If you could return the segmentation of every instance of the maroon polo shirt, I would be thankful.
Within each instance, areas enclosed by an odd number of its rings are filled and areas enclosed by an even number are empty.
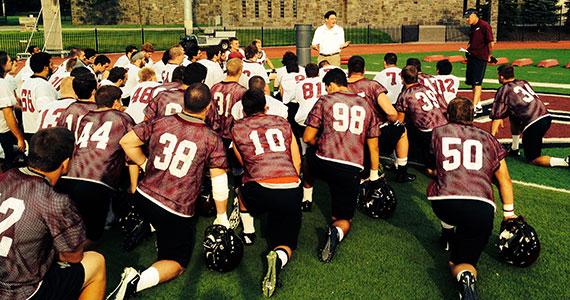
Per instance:
[[[486,61],[488,60],[490,53],[489,45],[493,40],[493,35],[491,26],[485,21],[480,18],[477,23],[471,26],[470,31],[470,38],[468,50],[471,54],[473,56]]]

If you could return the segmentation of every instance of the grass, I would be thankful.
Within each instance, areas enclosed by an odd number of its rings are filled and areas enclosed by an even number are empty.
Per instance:
[[[446,266],[447,256],[438,246],[439,224],[425,196],[425,189],[429,179],[414,170],[418,178],[413,184],[392,184],[398,196],[398,207],[394,217],[388,220],[373,220],[360,213],[355,216],[353,230],[340,246],[338,254],[330,265],[318,261],[316,254],[330,212],[329,195],[325,185],[320,182],[316,184],[313,212],[304,214],[298,249],[294,257],[281,276],[283,287],[277,290],[275,299],[446,299],[457,297]],[[480,260],[478,288],[482,299],[568,299],[570,293],[566,286],[569,271],[567,262],[570,257],[570,226],[566,220],[570,209],[568,195],[515,185],[516,213],[523,214],[539,234],[543,247],[540,259],[530,268],[516,268],[498,260],[495,243],[501,218],[496,217],[494,233]],[[263,275],[266,246],[260,237],[254,246],[246,247],[245,255],[239,267],[225,275],[206,270],[202,257],[201,242],[204,228],[214,220],[205,218],[198,221],[196,246],[186,273],[172,282],[144,291],[138,299],[261,299],[260,281]],[[99,250],[107,256],[109,290],[114,288],[123,267],[129,265],[148,265],[155,259],[154,238],[148,240],[131,253],[124,253],[118,248],[120,237],[116,230],[106,232]],[[518,163],[509,157],[508,161],[513,179],[540,182],[549,177],[557,178],[558,185],[563,185],[568,175],[568,169],[551,170]],[[569,153],[570,149],[545,149],[548,154]],[[257,220],[256,227],[259,235],[261,222]]]

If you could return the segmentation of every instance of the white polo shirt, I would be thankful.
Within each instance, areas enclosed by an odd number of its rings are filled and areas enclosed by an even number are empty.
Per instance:
[[[319,45],[320,50],[320,54],[327,55],[339,53],[341,47],[345,42],[344,30],[340,26],[334,25],[331,29],[327,28],[326,23],[316,29],[312,42],[313,46]]]

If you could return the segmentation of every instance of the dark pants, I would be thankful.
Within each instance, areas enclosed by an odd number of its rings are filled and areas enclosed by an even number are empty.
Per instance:
[[[12,133],[13,132],[8,131],[8,132],[0,134],[0,144],[4,152],[5,158],[4,162],[2,166],[2,171],[6,171],[14,166],[18,151],[14,149],[17,144],[17,140]]]

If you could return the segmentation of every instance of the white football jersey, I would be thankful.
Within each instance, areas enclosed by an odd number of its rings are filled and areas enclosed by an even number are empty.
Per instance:
[[[281,67],[276,69],[276,76],[274,84],[274,87],[277,88],[280,86],[282,78],[286,73],[287,75],[287,71],[285,66],[283,66]],[[305,74],[305,68],[301,66],[299,66],[299,73]]]
[[[267,73],[267,72],[263,66],[256,62],[247,61],[243,61],[243,69],[242,73],[246,76],[248,81],[251,77],[256,76],[261,76],[264,80],[266,84],[269,84],[269,79]]]
[[[172,64],[169,63],[165,65],[160,74],[157,73],[157,77],[158,75],[162,80],[163,83],[167,83],[172,81],[172,76],[174,69],[175,69],[180,65]]]
[[[268,58],[264,50],[260,50],[258,53],[256,60],[256,62],[263,66],[266,62],[268,59]]]
[[[374,77],[374,80],[378,82],[387,89],[387,96],[393,104],[395,104],[399,95],[403,88],[402,80],[400,75],[401,73],[401,69],[397,67],[390,67],[383,70]]]
[[[437,88],[439,93],[444,96],[446,102],[448,103],[452,100],[456,98],[460,83],[458,78],[454,75],[435,75],[435,84]]]
[[[15,106],[17,102],[12,85],[7,78],[0,78],[0,109],[8,107],[12,107]],[[10,131],[10,128],[8,127],[5,119],[3,113],[0,116],[0,133],[4,133]]]
[[[306,75],[300,72],[298,73],[288,73],[284,75],[281,79],[282,100],[284,104],[288,103],[295,100],[295,96],[296,88],[299,82],[305,79]]]
[[[56,127],[58,120],[61,115],[70,105],[77,100],[73,98],[63,98],[56,101],[50,103],[45,106],[44,110],[41,115],[40,128],[41,129]]]
[[[141,123],[144,119],[144,110],[147,106],[149,102],[153,99],[154,93],[155,88],[160,85],[158,82],[152,81],[146,81],[138,84],[132,91],[129,104],[125,112],[130,115],[137,124]]]
[[[328,65],[319,69],[319,76],[321,80],[322,80],[327,72],[333,69],[341,69],[340,67],[332,65]]]
[[[114,65],[114,67],[126,67],[129,63],[130,65],[130,60],[127,56],[126,54],[118,58]]]
[[[68,72],[63,68],[58,68],[58,70],[51,76],[50,77],[48,81],[56,90],[57,91],[59,91],[61,83],[65,78],[70,76],[70,72]]]
[[[265,95],[267,108],[266,114],[269,115],[279,116],[287,119],[288,115],[288,107],[278,100],[268,95]],[[243,106],[241,100],[234,104],[231,110],[232,117],[236,120],[240,120],[244,117]]]
[[[157,77],[158,82],[161,83],[163,82],[162,75],[162,73],[165,67],[165,64],[161,61],[163,60],[160,60],[158,61],[152,65],[152,69],[153,69]]]
[[[53,86],[45,79],[40,77],[32,77],[26,80],[25,80],[20,89],[19,93],[22,104],[22,115],[24,131],[26,133],[37,133],[40,123],[41,114],[47,105],[51,102],[56,101],[58,97],[57,92]]]
[[[197,62],[203,65],[207,68],[207,70],[206,77],[204,83],[210,88],[215,84],[221,82],[225,77],[225,75],[220,65],[216,62],[207,59],[202,59]]]
[[[299,104],[299,108],[295,116],[295,120],[300,126],[305,126],[304,122],[312,109],[314,105],[321,96],[327,94],[325,84],[322,82],[320,77],[314,77],[310,78],[307,78],[299,82],[296,87],[295,98],[295,102]]]
[[[139,82],[139,78],[138,74],[140,70],[140,68],[132,64],[128,64],[125,68],[128,72],[128,76],[127,81],[122,89],[123,93],[122,98],[125,98],[129,96],[133,91],[135,87]]]

